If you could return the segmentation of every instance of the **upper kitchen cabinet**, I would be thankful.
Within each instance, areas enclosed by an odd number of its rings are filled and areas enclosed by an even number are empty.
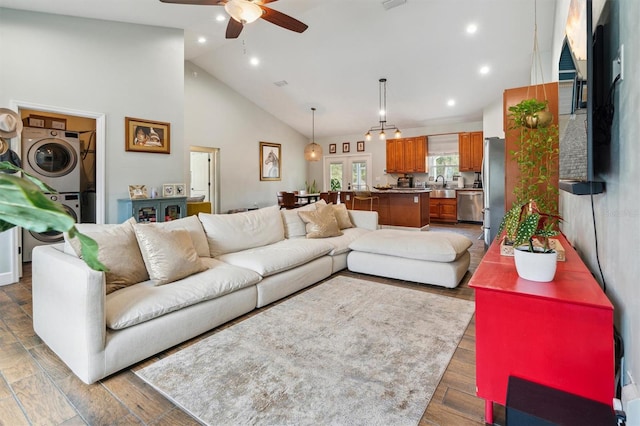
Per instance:
[[[459,170],[462,172],[482,172],[483,144],[483,132],[466,132],[458,134],[459,142]]]
[[[387,173],[426,173],[427,139],[426,135],[408,138],[394,139],[387,140],[387,147],[386,151],[387,155],[386,162]]]

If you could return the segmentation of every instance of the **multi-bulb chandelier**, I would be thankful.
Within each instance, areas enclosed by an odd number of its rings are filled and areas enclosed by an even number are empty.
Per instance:
[[[368,132],[365,135],[366,140],[371,140],[371,131],[380,131],[379,138],[383,141],[386,137],[385,130],[395,130],[394,134],[396,139],[401,137],[401,131],[394,125],[386,125],[386,78],[380,78],[379,81],[379,97],[380,111],[379,109],[380,118],[379,125],[370,128]]]
[[[319,161],[322,156],[322,148],[319,144],[315,143],[315,113],[316,107],[311,107],[312,115],[312,136],[311,141],[305,148],[304,154],[305,160],[310,161]]]

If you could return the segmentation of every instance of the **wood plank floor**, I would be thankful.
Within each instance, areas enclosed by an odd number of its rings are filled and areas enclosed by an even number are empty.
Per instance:
[[[35,334],[32,325],[31,274],[30,264],[25,264],[23,278],[16,284],[0,287],[0,425],[198,425],[196,421],[137,377],[134,371],[192,344],[220,330],[258,313],[267,307],[248,314],[205,334],[139,363],[92,385],[82,383]],[[419,424],[424,425],[484,425],[484,401],[475,396],[475,323],[472,319]],[[457,289],[449,289],[363,275],[343,271],[338,274],[365,278],[389,285],[396,285],[467,300],[474,300],[474,292],[467,284],[484,253],[483,241],[477,239],[481,232],[480,224],[458,224],[454,225],[432,225],[431,232],[448,231],[461,232],[473,241],[470,269]],[[495,424],[504,424],[504,408],[496,405],[494,416]]]

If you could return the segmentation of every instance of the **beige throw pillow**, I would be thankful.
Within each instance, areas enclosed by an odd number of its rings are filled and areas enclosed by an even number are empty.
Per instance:
[[[332,207],[331,205],[326,205],[324,206],[317,206],[316,211],[303,211],[297,212],[306,225],[306,238],[324,238],[338,236],[342,235]]]
[[[109,269],[106,273],[106,294],[134,284],[148,280],[149,278],[132,225],[136,223],[135,219],[131,218],[118,226],[109,226],[106,230],[84,233],[96,241],[98,245],[98,259]],[[78,238],[72,238],[70,242],[77,255],[81,257],[81,248]]]
[[[165,229],[149,224],[135,224],[134,228],[137,239],[150,279],[157,285],[166,284],[205,270],[206,266],[201,261],[195,248],[189,231],[185,229]]]
[[[333,207],[333,211],[337,221],[340,230],[354,227],[351,221],[347,208],[345,204],[329,204]]]

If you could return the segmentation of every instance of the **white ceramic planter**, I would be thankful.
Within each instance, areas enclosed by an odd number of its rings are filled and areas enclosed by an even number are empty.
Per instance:
[[[555,275],[557,264],[557,253],[553,251],[547,253],[537,252],[532,253],[528,251],[528,246],[519,246],[514,251],[514,256],[516,269],[520,277],[528,280],[542,282],[549,282],[553,280]],[[543,249],[539,248],[540,252]]]

